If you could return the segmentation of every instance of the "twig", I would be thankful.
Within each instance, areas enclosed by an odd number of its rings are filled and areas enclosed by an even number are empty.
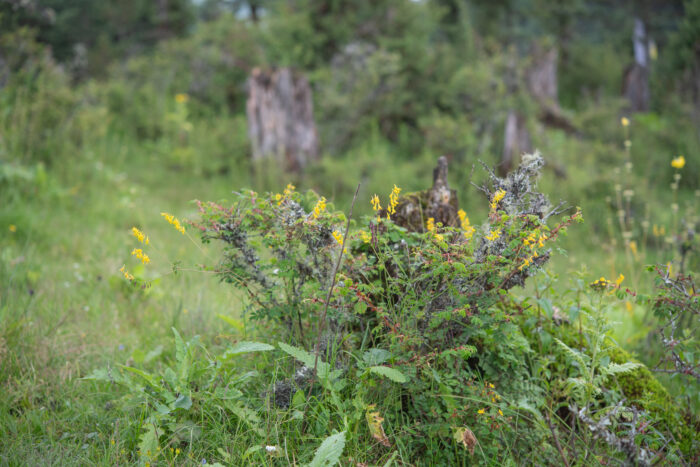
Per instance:
[[[313,388],[318,366],[320,342],[324,324],[325,324],[328,310],[333,290],[335,286],[337,278],[337,273],[341,263],[350,227],[354,205],[358,195],[361,183],[358,183],[351,205],[349,213],[347,218],[346,229],[338,257],[333,271],[331,284],[328,291],[323,312],[321,318],[318,323],[317,330],[317,341],[315,347],[315,355],[313,371],[309,391],[307,396],[307,400],[310,398]]]
[[[565,466],[569,467],[569,464],[565,456],[560,443],[559,439],[557,435],[554,427],[551,422],[550,416],[548,411],[545,411],[545,413],[547,424],[552,434],[557,450],[560,455]]]

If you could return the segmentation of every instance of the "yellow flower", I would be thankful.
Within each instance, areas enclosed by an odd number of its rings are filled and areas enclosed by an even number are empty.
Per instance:
[[[629,242],[629,247],[635,257],[637,256],[638,252],[637,244],[635,240]]]
[[[499,238],[500,238],[501,234],[501,229],[497,229],[492,231],[486,236],[486,238],[487,240],[494,241]]]
[[[181,451],[179,450],[181,449],[177,448],[175,450],[175,454],[178,455],[179,455]]]
[[[475,229],[470,225],[470,221],[464,210],[461,209],[457,212],[460,220],[461,227],[464,231],[464,236],[468,241],[472,236],[475,231]]]
[[[381,204],[380,206],[380,201],[377,195],[375,194],[371,199],[370,201],[372,205],[374,211],[378,211],[382,209]]]
[[[492,389],[496,388],[495,387],[492,383],[488,383],[488,387]]]
[[[623,127],[625,127],[629,126],[630,122],[628,118],[626,117],[622,117],[621,119],[621,123]]]
[[[360,230],[360,236],[363,242],[366,243],[370,243],[372,238],[371,234],[366,231],[362,230],[361,232]]]
[[[9,227],[9,231],[13,233],[15,233],[17,231],[17,227],[13,224],[10,224]]]
[[[178,104],[182,104],[187,102],[189,100],[189,96],[187,94],[183,93],[178,93],[177,95],[176,93],[175,99]]]
[[[281,205],[283,201],[289,198],[290,198],[294,191],[296,187],[293,184],[289,183],[285,188],[282,195],[278,194],[275,195],[275,201],[276,199],[278,205]]]
[[[431,217],[427,219],[426,225],[426,229],[431,232],[435,232],[436,228],[434,223],[434,219],[435,218]]]
[[[136,227],[132,227],[132,235],[137,238],[137,240],[141,243],[145,243],[147,246],[149,243],[149,239],[148,237],[144,235],[144,233],[137,228]]]
[[[479,409],[478,412],[478,414],[483,414],[481,415],[485,414],[486,410],[482,408],[483,409]]]
[[[502,189],[498,189],[494,194],[492,201],[490,205],[492,211],[496,211],[499,202],[505,197],[506,193],[506,191]]]
[[[503,413],[501,409],[499,408],[498,410],[498,414],[501,416],[503,416]]]
[[[343,238],[340,232],[338,231],[333,231],[332,234],[335,239],[339,245],[343,246]]]
[[[134,276],[127,271],[124,265],[120,268],[120,272],[124,275],[125,279],[129,281],[133,281],[134,280]]]
[[[312,218],[317,219],[320,215],[326,208],[326,202],[327,202],[325,197],[321,197],[316,204],[312,212]]]
[[[671,165],[674,168],[678,169],[682,169],[685,165],[686,162],[683,154],[672,160]]]
[[[179,220],[172,215],[168,213],[162,212],[161,214],[170,224],[174,226],[176,230],[177,230],[183,234],[185,234],[185,230],[183,226],[180,224]]]
[[[111,445],[115,445],[115,440],[113,439],[110,440],[111,444]]]
[[[617,288],[619,288],[621,284],[624,280],[624,275],[620,273],[618,277],[615,282]]]
[[[131,254],[141,260],[143,264],[147,264],[150,263],[150,258],[144,253],[143,253],[142,249],[134,249]]]
[[[387,219],[390,219],[389,214],[395,214],[395,208],[398,204],[399,194],[401,189],[395,185],[394,186],[391,193],[389,199],[389,205],[387,211]]]

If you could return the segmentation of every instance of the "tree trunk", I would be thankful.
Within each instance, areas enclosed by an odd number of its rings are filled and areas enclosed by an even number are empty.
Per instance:
[[[252,160],[273,158],[288,171],[300,171],[319,156],[319,146],[318,135],[313,116],[312,96],[309,84],[305,77],[285,67],[267,72],[255,67],[248,82],[249,93],[247,103],[248,131],[252,146]]]

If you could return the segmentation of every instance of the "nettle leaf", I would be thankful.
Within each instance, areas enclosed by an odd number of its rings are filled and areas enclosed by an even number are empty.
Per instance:
[[[317,449],[311,463],[306,465],[309,467],[320,467],[333,466],[339,463],[345,444],[345,433],[344,431],[328,437],[327,437]]]
[[[388,360],[391,356],[390,352],[384,349],[373,348],[363,353],[363,361],[368,365],[379,365],[384,362]]]
[[[316,357],[315,355],[304,350],[278,341],[278,347],[286,353],[299,361],[309,368],[314,368],[316,361]],[[319,357],[317,363],[317,374],[320,379],[326,379],[330,373],[330,365],[324,361]],[[337,377],[337,373],[333,371],[333,376]]]
[[[396,369],[384,366],[373,366],[369,368],[370,372],[386,377],[395,382],[400,383],[404,383],[408,381],[408,379],[403,373]]]
[[[228,360],[234,356],[239,355],[244,353],[265,351],[269,351],[274,349],[274,347],[268,344],[256,342],[251,342],[243,341],[245,342],[240,342],[225,351],[222,355],[218,357],[221,360]]]
[[[192,401],[190,397],[189,396],[184,394],[180,394],[178,398],[175,401],[173,405],[174,410],[175,409],[180,408],[186,410],[190,409],[192,405]]]
[[[145,427],[146,431],[141,434],[139,438],[139,442],[138,446],[141,453],[141,459],[148,459],[148,453],[155,453],[158,446],[158,428],[154,422],[148,422]]]

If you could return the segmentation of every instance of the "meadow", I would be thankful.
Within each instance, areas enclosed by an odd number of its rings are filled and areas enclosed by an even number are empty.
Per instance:
[[[62,66],[41,52],[23,61],[0,92],[0,465],[530,465],[692,465],[698,461],[698,294],[693,283],[700,265],[696,229],[700,222],[700,140],[687,103],[672,93],[649,112],[632,113],[618,96],[578,100],[568,115],[580,131],[579,135],[537,124],[533,136],[543,161],[499,178],[481,166],[498,167],[500,154],[488,123],[504,113],[487,102],[469,113],[426,110],[419,125],[404,124],[389,95],[359,120],[353,99],[327,83],[329,71],[298,50],[287,50],[279,43],[295,22],[276,23],[280,37],[260,36],[241,20],[226,16],[189,37],[165,40],[148,52],[115,63],[104,76],[75,82]],[[344,118],[335,116],[340,107],[353,122],[352,139],[299,173],[285,173],[275,161],[252,162],[244,111],[245,75],[220,65],[234,38],[236,56],[251,58],[267,47],[266,60],[305,62],[319,97],[315,102],[322,140],[331,142]],[[450,154],[449,183],[457,192],[460,221],[423,219],[417,231],[400,224],[400,213],[412,194],[431,187],[431,171],[442,154]],[[443,88],[458,87],[460,72],[483,90],[508,51],[504,48],[467,63]],[[185,62],[203,56],[209,82],[203,92]],[[22,29],[13,40],[44,50]],[[389,61],[410,52],[388,41]],[[657,373],[648,371],[671,354],[677,360]],[[418,1],[403,13],[415,19],[423,7]],[[390,72],[372,63],[393,79],[414,71]],[[547,195],[552,205],[537,205],[537,193]],[[664,342],[670,321],[679,334]],[[551,213],[561,199],[566,209]],[[401,86],[392,98],[405,99]]]

